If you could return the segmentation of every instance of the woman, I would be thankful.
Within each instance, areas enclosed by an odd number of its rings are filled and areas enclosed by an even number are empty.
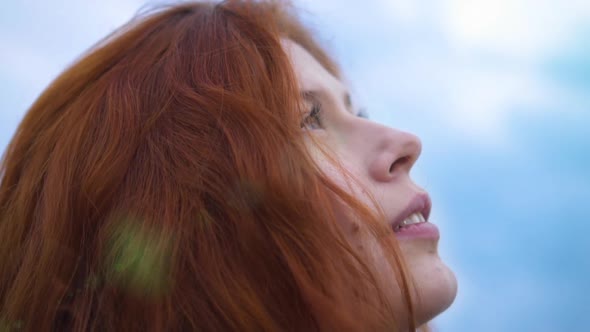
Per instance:
[[[76,331],[406,331],[423,325],[451,304],[457,291],[454,276],[437,255],[438,229],[426,221],[431,207],[428,195],[410,180],[409,171],[421,152],[417,137],[369,121],[354,107],[335,63],[304,29],[286,3],[267,1],[229,1],[221,3],[186,3],[160,9],[130,22],[98,45],[58,77],[30,108],[3,157],[0,191],[0,322],[6,329]]]

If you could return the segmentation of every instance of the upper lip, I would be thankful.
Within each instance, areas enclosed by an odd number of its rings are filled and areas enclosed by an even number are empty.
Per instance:
[[[429,195],[426,193],[420,193],[413,196],[409,203],[404,209],[404,210],[395,217],[394,218],[391,225],[394,230],[407,218],[414,213],[421,213],[425,220],[429,221],[428,220],[430,213],[432,204]]]

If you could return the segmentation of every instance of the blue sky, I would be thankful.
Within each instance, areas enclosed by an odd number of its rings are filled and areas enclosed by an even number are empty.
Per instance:
[[[590,174],[590,59],[590,2],[581,0],[364,0],[300,0],[295,4],[308,10],[305,17],[339,60],[359,104],[366,107],[374,120],[417,133],[423,141],[423,155],[413,171],[414,179],[430,191],[434,203],[432,219],[441,229],[441,254],[455,271],[459,280],[459,292],[454,306],[435,320],[434,327],[439,331],[546,331],[587,330],[590,323],[590,257],[589,224]],[[0,151],[4,149],[26,109],[57,74],[96,41],[130,18],[145,2],[141,0],[104,0],[100,2],[65,0],[7,2],[0,16]]]

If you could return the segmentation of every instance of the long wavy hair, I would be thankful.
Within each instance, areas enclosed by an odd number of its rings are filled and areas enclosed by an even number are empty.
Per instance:
[[[289,60],[279,40],[288,37],[305,48],[332,74],[340,76],[336,65],[298,20],[291,6],[283,1],[227,1],[220,3],[181,3],[144,12],[100,42],[54,80],[31,106],[3,156],[0,172],[0,329],[75,331],[362,331],[388,329],[394,331],[400,324],[414,330],[411,284],[394,237],[388,236],[379,215],[323,175],[306,147],[301,128],[301,96]],[[401,292],[405,315],[398,315],[378,284],[374,267],[351,247],[335,219],[334,198],[348,206],[352,218],[366,224],[386,253]]]

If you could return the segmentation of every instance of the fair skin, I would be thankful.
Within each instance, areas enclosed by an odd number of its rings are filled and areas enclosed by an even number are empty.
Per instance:
[[[367,120],[352,105],[346,85],[331,74],[308,52],[299,45],[284,38],[282,44],[293,66],[301,90],[307,100],[309,113],[319,104],[320,113],[319,122],[316,117],[307,118],[304,129],[329,148],[338,158],[343,166],[359,180],[363,189],[358,189],[319,156],[319,163],[331,178],[370,206],[370,201],[365,192],[369,191],[389,220],[405,219],[408,206],[419,197],[424,197],[428,194],[411,180],[410,171],[421,151],[421,143],[417,136]],[[391,236],[396,236],[410,274],[414,282],[418,300],[415,315],[419,326],[426,323],[451,305],[456,295],[457,283],[454,274],[442,261],[438,254],[438,231],[434,232],[430,229],[420,235],[394,229],[395,223],[391,222]],[[396,321],[401,321],[400,312],[404,312],[399,286],[385,265],[385,259],[374,239],[359,232],[359,224],[344,219],[340,221],[347,236],[356,248],[374,259],[379,274],[378,279],[388,291],[387,295],[399,310]],[[433,225],[430,220],[426,224]]]

